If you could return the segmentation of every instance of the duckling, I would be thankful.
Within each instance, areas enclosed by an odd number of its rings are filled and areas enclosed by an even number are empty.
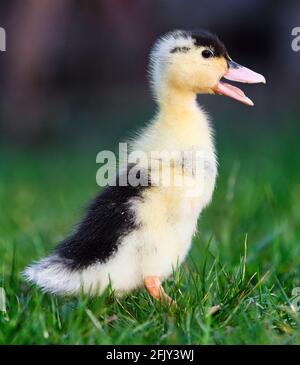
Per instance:
[[[153,298],[171,304],[175,302],[164,292],[162,281],[170,276],[176,267],[182,263],[189,251],[199,215],[212,199],[217,173],[217,160],[215,151],[212,127],[208,116],[196,101],[197,94],[215,94],[228,96],[252,107],[253,103],[238,87],[221,81],[223,77],[230,80],[247,83],[265,83],[265,77],[234,62],[230,57],[224,45],[217,36],[207,31],[188,31],[176,30],[168,33],[157,40],[150,55],[150,78],[153,94],[158,106],[158,111],[152,120],[131,144],[131,151],[142,151],[146,157],[122,170],[118,175],[116,185],[107,185],[91,203],[76,230],[58,245],[50,256],[46,257],[26,268],[23,273],[28,281],[36,284],[43,290],[51,293],[65,295],[75,295],[83,292],[92,295],[99,295],[110,285],[119,296],[138,288],[144,287]],[[128,179],[132,169],[143,181],[139,184],[120,184],[120,180]],[[182,157],[185,151],[200,152],[200,161],[192,162]],[[177,152],[172,160],[164,154],[159,155],[159,168],[152,167],[157,160],[152,151],[161,152]],[[163,184],[159,178],[157,172],[164,176],[170,174],[171,178],[168,184]],[[186,179],[182,184],[175,184],[173,179],[183,175]],[[201,163],[200,173],[194,173],[194,167]],[[185,168],[192,163],[192,169]],[[168,168],[163,170],[165,164]]]

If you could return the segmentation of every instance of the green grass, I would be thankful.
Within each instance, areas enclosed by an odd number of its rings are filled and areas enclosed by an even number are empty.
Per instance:
[[[177,308],[170,310],[153,301],[145,291],[137,291],[126,297],[117,300],[109,289],[101,298],[62,298],[43,294],[36,288],[28,286],[20,276],[20,271],[33,260],[47,254],[50,250],[69,230],[79,217],[86,202],[97,190],[95,182],[96,167],[95,160],[96,152],[69,152],[61,150],[27,153],[3,151],[0,158],[0,270],[1,276],[0,287],[4,288],[6,295],[6,311],[0,311],[0,344],[262,344],[300,344],[299,316],[291,307],[292,289],[300,285],[300,210],[299,129],[283,132],[278,129],[265,128],[244,134],[243,138],[233,130],[218,131],[218,150],[220,157],[220,172],[213,202],[203,214],[199,224],[199,232],[194,239],[193,248],[187,260],[164,285],[166,291],[177,300]],[[220,310],[213,315],[206,314],[212,305],[220,305]]]

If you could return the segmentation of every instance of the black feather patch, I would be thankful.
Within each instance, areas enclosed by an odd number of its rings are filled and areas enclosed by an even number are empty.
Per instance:
[[[204,30],[200,30],[198,31],[191,31],[190,34],[193,39],[194,39],[196,47],[197,46],[204,46],[213,48],[215,56],[219,57],[223,57],[227,58],[228,54],[225,46],[216,35]]]
[[[213,34],[206,30],[195,30],[193,31],[181,31],[176,34],[175,33],[175,38],[180,37],[184,37],[188,38],[190,37],[194,40],[194,44],[197,46],[201,46],[213,48],[215,56],[228,58],[228,53],[225,46],[216,35]]]
[[[141,184],[137,186],[119,186],[120,179],[118,176],[116,186],[107,186],[92,202],[88,208],[85,217],[83,218],[74,234],[67,238],[58,245],[55,250],[55,254],[62,258],[64,263],[69,269],[74,270],[83,269],[97,262],[102,263],[106,262],[117,250],[121,239],[138,227],[134,211],[131,208],[131,202],[135,199],[142,199],[142,193],[151,184]],[[148,180],[148,174],[145,174]]]

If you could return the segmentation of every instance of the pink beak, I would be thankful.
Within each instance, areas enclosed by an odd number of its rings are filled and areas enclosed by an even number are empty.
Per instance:
[[[227,72],[223,77],[227,79],[233,81],[245,83],[267,83],[264,76],[249,69],[238,64],[231,60],[229,60],[228,63],[229,68]],[[215,94],[225,95],[237,100],[248,105],[253,106],[254,104],[251,99],[246,96],[243,91],[236,87],[227,83],[219,81],[214,90]]]

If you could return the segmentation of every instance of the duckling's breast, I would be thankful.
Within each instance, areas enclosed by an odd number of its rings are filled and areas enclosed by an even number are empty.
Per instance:
[[[173,183],[164,185],[162,184],[153,185],[144,192],[142,200],[138,201],[134,207],[139,228],[139,236],[141,261],[143,264],[143,270],[144,274],[156,274],[163,278],[171,274],[174,269],[184,260],[191,246],[192,237],[195,232],[199,215],[203,208],[207,205],[211,198],[214,187],[216,172],[216,167],[215,162],[211,162],[211,164],[206,170],[205,175],[200,178],[192,175],[184,176],[184,182],[178,186],[174,181],[180,177],[181,173],[177,167],[173,167],[169,172],[174,178]]]

